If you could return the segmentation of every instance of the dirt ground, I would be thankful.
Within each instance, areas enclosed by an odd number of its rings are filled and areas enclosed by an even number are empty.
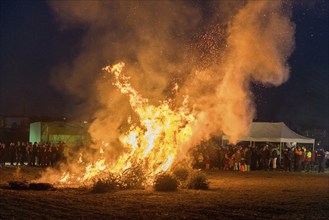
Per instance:
[[[98,194],[92,193],[84,188],[76,189],[57,189],[48,191],[12,190],[6,188],[8,181],[19,178],[29,180],[37,179],[40,175],[42,168],[23,167],[18,170],[14,167],[0,168],[0,219],[266,219],[270,218],[279,219],[329,219],[329,173],[319,174],[315,172],[307,173],[300,172],[298,173],[254,171],[246,173],[236,172],[222,172],[218,171],[206,172],[210,182],[210,190],[179,190],[175,192],[156,192],[151,189],[141,190],[125,190]]]

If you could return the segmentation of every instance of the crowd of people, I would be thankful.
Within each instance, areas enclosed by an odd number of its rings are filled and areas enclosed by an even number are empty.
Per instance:
[[[40,143],[34,142],[34,143],[22,141],[15,142],[11,142],[7,148],[6,144],[0,142],[0,165],[4,167],[6,165],[6,161],[10,161],[10,165],[19,165],[42,166],[54,166],[60,161],[64,160],[66,154],[65,152],[67,148],[64,142],[58,142],[57,144],[53,144],[49,142],[42,143],[41,141]]]
[[[205,170],[218,168],[220,170],[244,171],[259,170],[273,170],[296,171],[303,171],[308,172],[315,169],[319,172],[324,172],[325,166],[325,153],[322,148],[315,152],[309,148],[304,147],[292,147],[290,148],[286,146],[281,149],[275,145],[248,146],[242,145],[233,145],[221,146],[217,144],[203,142],[196,147],[191,149],[190,153],[193,159],[193,168]],[[54,144],[47,142],[34,143],[21,141],[11,142],[7,148],[5,143],[0,143],[0,166],[5,167],[6,161],[13,165],[48,166],[54,166],[61,161],[65,161],[69,154],[68,149],[65,143],[61,142]]]
[[[319,172],[324,172],[325,166],[325,153],[323,149],[319,149],[317,152],[305,147],[292,147],[290,148],[286,146],[281,151],[279,147],[274,145],[251,146],[235,145],[220,146],[215,144],[201,144],[194,148],[191,152],[193,159],[193,165],[195,169],[212,169],[217,168],[220,170],[247,171],[254,170],[272,170],[295,171],[303,171],[308,172],[311,170],[316,170]]]

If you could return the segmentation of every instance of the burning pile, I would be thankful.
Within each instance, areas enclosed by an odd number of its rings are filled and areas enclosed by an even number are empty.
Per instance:
[[[135,182],[142,182],[147,185],[151,185],[156,175],[163,172],[167,171],[173,164],[180,147],[184,145],[191,137],[192,133],[191,124],[194,120],[187,107],[187,97],[182,106],[176,110],[170,109],[170,101],[165,101],[156,106],[149,104],[147,99],[143,98],[129,83],[129,78],[122,73],[125,64],[122,62],[115,65],[105,67],[104,70],[114,75],[115,81],[114,85],[124,94],[128,95],[132,109],[138,116],[140,120],[140,124],[135,124],[128,120],[130,127],[128,132],[121,135],[119,139],[124,148],[126,153],[120,156],[117,161],[107,161],[106,158],[102,158],[86,167],[85,171],[82,176],[72,175],[68,172],[63,175],[60,182],[65,183],[71,183],[78,182],[82,183],[87,182],[95,178],[100,178],[110,174],[116,174],[123,177],[132,176],[139,179]],[[103,144],[106,148],[109,144]],[[104,153],[102,147],[100,153]]]
[[[71,62],[65,63],[54,71],[54,80],[56,85],[87,102],[78,108],[81,115],[89,115],[92,111],[94,119],[88,130],[96,145],[91,145],[89,150],[97,149],[99,153],[93,154],[85,161],[85,152],[78,163],[70,163],[61,170],[60,178],[53,172],[47,172],[44,178],[57,183],[59,178],[62,184],[73,184],[90,183],[93,179],[102,178],[114,175],[115,180],[133,179],[146,185],[151,184],[157,174],[170,170],[176,162],[185,157],[188,147],[198,144],[202,140],[222,133],[230,137],[231,142],[236,142],[239,138],[248,134],[251,123],[256,113],[253,95],[250,90],[251,83],[256,82],[261,84],[278,86],[289,79],[289,66],[287,61],[294,48],[294,36],[295,26],[290,20],[291,4],[285,1],[242,1],[233,4],[228,1],[165,1],[114,2],[110,1],[75,2],[51,1],[50,4],[65,28],[76,26],[82,27],[84,35],[81,40],[81,53]],[[105,62],[122,59],[127,60],[132,66],[121,63],[103,68],[114,80],[115,91],[102,81],[97,81],[95,74]],[[121,129],[126,120],[128,127]],[[100,104],[95,110],[95,100]],[[154,100],[163,100],[154,105]],[[124,66],[126,75],[122,73]],[[134,78],[129,78],[133,73]]]

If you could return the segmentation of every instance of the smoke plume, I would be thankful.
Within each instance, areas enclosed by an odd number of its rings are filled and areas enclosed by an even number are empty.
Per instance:
[[[166,1],[51,1],[49,5],[57,16],[59,24],[63,31],[77,27],[84,29],[84,35],[79,45],[79,52],[75,58],[55,69],[52,79],[56,85],[64,85],[59,88],[86,101],[78,108],[82,116],[93,114],[94,120],[89,130],[93,140],[97,143],[104,141],[118,147],[113,150],[118,154],[122,150],[117,142],[118,135],[125,129],[125,125],[128,115],[134,116],[127,97],[121,94],[101,72],[102,67],[120,61],[126,62],[125,74],[131,77],[131,85],[154,105],[166,99],[176,100],[172,107],[180,106],[184,97],[188,96],[190,108],[196,118],[193,128],[192,144],[216,134],[222,133],[229,136],[233,143],[248,133],[250,125],[256,113],[252,95],[249,88],[251,82],[255,81],[268,85],[278,86],[289,79],[289,68],[287,61],[294,48],[294,25],[290,19],[290,6],[278,1]]]
[[[249,87],[251,81],[257,81],[267,85],[272,85],[277,86],[285,82],[289,77],[289,67],[287,63],[287,59],[292,52],[294,47],[294,25],[289,18],[289,14],[284,6],[280,1],[250,1],[240,8],[234,16],[227,23],[226,36],[224,40],[225,46],[221,52],[214,60],[214,65],[204,70],[194,72],[186,87],[186,93],[192,93],[194,98],[193,102],[200,119],[196,127],[204,135],[204,131],[212,132],[221,131],[225,134],[230,136],[231,142],[235,142],[241,137],[248,134],[250,125],[255,115],[255,109],[252,96]],[[220,62],[216,64],[216,58],[220,58]]]

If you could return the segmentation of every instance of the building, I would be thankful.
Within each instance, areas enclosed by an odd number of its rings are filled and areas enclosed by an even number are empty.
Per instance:
[[[64,142],[69,146],[74,147],[82,144],[89,141],[90,139],[87,131],[87,127],[84,125],[80,125],[75,123],[71,123],[60,121],[55,122],[35,122],[30,124],[29,141],[33,143],[36,142],[49,142],[53,143]]]

